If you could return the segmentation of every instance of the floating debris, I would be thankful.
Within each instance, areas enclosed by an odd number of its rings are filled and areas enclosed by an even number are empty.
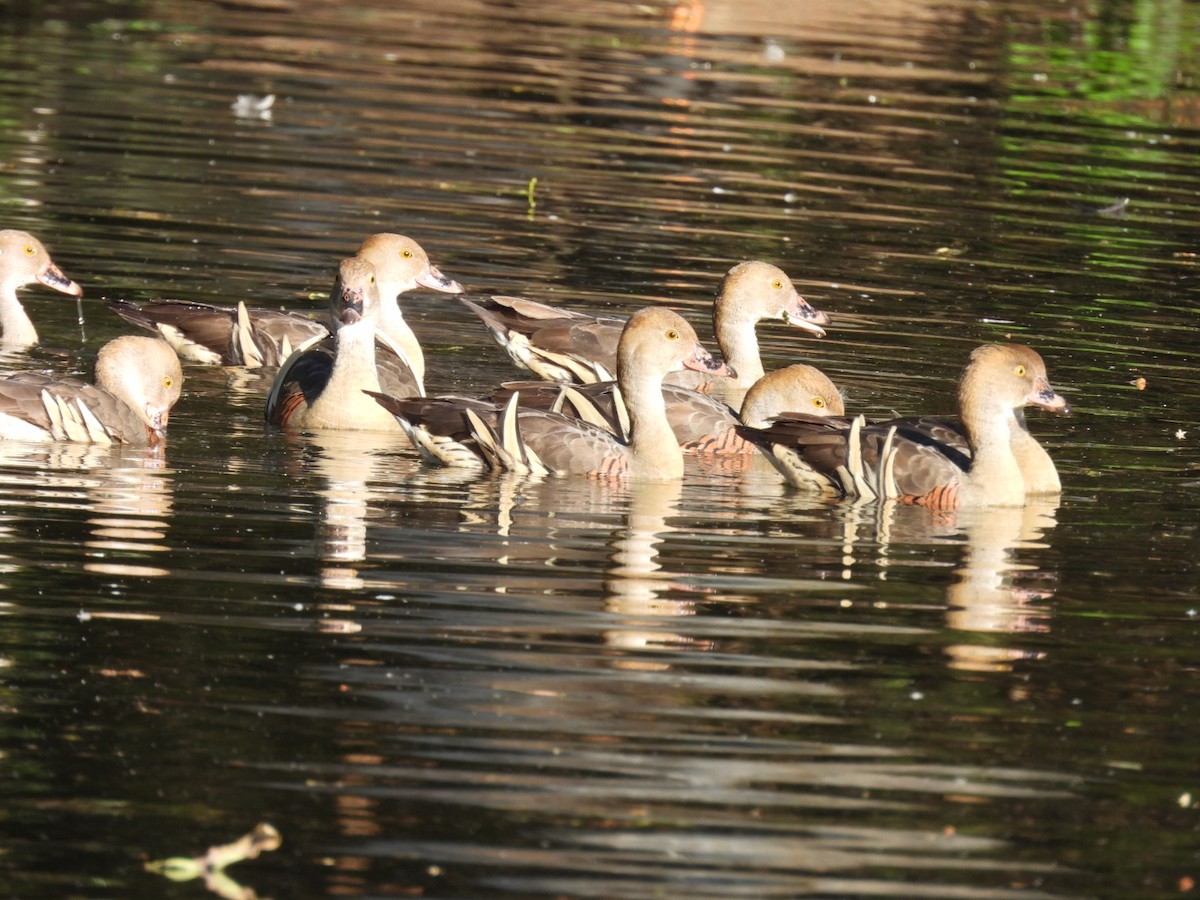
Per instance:
[[[230,106],[238,118],[256,118],[268,120],[273,116],[271,111],[275,101],[275,94],[269,94],[261,96],[252,94],[240,94]]]
[[[260,853],[276,850],[283,842],[278,831],[269,823],[260,823],[250,832],[233,843],[211,847],[202,857],[176,857],[145,863],[145,869],[178,882],[203,878],[207,888],[222,897],[237,900],[251,900],[257,896],[253,890],[242,886],[223,872],[226,867],[241,861],[256,858]]]
[[[1076,209],[1086,214],[1112,218],[1120,218],[1124,216],[1129,205],[1130,197],[1124,197],[1111,204],[1099,206],[1083,203],[1073,204]]]

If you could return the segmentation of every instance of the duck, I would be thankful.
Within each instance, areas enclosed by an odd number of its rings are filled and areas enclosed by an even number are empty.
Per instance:
[[[117,299],[108,301],[111,309],[131,323],[163,335],[183,359],[196,364],[251,367],[280,366],[297,347],[315,338],[322,338],[330,333],[327,325],[301,312],[248,306],[243,302],[227,307],[183,300],[161,300],[139,305]],[[355,253],[373,264],[382,302],[379,330],[404,352],[418,380],[424,383],[425,361],[418,340],[402,314],[398,300],[399,295],[421,286],[454,295],[463,291],[462,285],[442,274],[415,239],[393,233],[377,233],[366,238]]]
[[[269,423],[284,430],[339,430],[400,431],[395,419],[367,397],[363,391],[384,391],[402,396],[419,396],[424,392],[402,352],[377,330],[382,306],[374,265],[357,255],[341,261],[330,297],[332,334],[300,345],[282,364],[274,380],[266,402],[266,418]]]
[[[82,297],[83,290],[76,282],[67,277],[54,262],[42,242],[27,232],[14,229],[0,230],[0,345],[10,348],[27,347],[36,344],[39,339],[38,332],[17,296],[17,290],[33,283],[38,283],[75,298]]]
[[[166,342],[149,336],[124,335],[106,343],[97,354],[94,385],[74,378],[27,372],[0,378],[0,439],[40,442],[66,441],[158,447],[165,441],[169,414],[181,394],[183,375],[178,356]]]
[[[624,441],[602,427],[564,414],[519,406],[519,391],[504,405],[492,401],[451,398],[409,400],[380,394],[373,395],[382,408],[395,415],[427,462],[541,475],[565,475],[655,481],[681,478],[684,470],[683,453],[668,422],[662,388],[665,375],[685,368],[719,376],[733,375],[727,364],[715,360],[701,345],[692,327],[677,313],[664,307],[647,307],[636,312],[625,322],[617,352],[617,378],[629,415],[629,439]]]
[[[968,507],[1021,506],[1031,494],[1057,494],[1062,484],[1050,455],[1029,432],[1023,409],[1031,405],[1062,414],[1070,414],[1069,404],[1051,387],[1043,358],[1033,349],[1023,344],[987,344],[973,349],[958,385],[959,423],[944,423],[927,417],[869,421],[862,416],[821,418],[791,415],[778,417],[764,427],[738,426],[738,433],[758,447],[792,485],[829,497],[867,500],[890,499],[939,511]]]
[[[763,375],[747,392],[740,413],[709,394],[679,385],[664,383],[663,393],[668,421],[685,455],[710,456],[757,454],[757,448],[737,433],[736,426],[741,423],[763,428],[771,417],[790,411],[819,416],[842,416],[845,411],[843,396],[832,381],[815,366],[796,364]],[[582,385],[565,385],[546,382],[508,382],[491,394],[489,399],[503,405],[514,393],[520,395],[520,406],[562,411],[604,428],[623,438],[628,437],[628,417],[617,382],[608,381]]]
[[[463,298],[463,302],[483,321],[496,341],[519,366],[548,381],[583,384],[614,380],[618,342],[625,322],[618,317],[588,315],[517,297],[493,296],[488,300]],[[687,386],[718,390],[730,405],[739,406],[746,391],[764,374],[755,327],[759,321],[776,318],[821,338],[830,318],[802,298],[782,268],[756,260],[738,263],[725,274],[713,305],[713,330],[724,360],[736,374],[719,383],[709,373],[675,380]]]

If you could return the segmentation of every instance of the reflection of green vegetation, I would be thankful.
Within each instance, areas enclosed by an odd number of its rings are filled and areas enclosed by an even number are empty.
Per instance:
[[[1081,265],[1111,281],[1134,284],[1187,240],[1167,228],[1147,227],[1163,207],[1176,202],[1171,195],[1181,170],[1193,168],[1190,145],[1175,133],[1181,125],[1193,126],[1200,112],[1195,74],[1200,66],[1200,6],[1185,0],[1087,0],[1077,18],[1047,6],[1036,21],[1014,21],[1005,50],[1009,66],[1006,103],[995,154],[1001,184],[1017,203],[996,210],[996,223],[1006,234],[1054,234],[1058,244],[1035,240],[1013,243],[1014,258],[1026,265],[1039,256],[1046,271],[1066,271]],[[1094,210],[1131,196],[1130,219],[1123,221],[1096,215]],[[1078,302],[1073,308],[1082,315],[1091,310]],[[1086,255],[1065,248],[1087,248]],[[1111,310],[1099,313],[1111,322]]]
[[[1014,92],[1014,101],[1032,103],[1054,100],[1075,99],[1095,103],[1160,100],[1182,90],[1191,91],[1200,43],[1200,8],[1180,0],[1111,0],[1095,3],[1091,15],[1083,21],[1045,21],[1038,41],[1013,41],[1009,49],[1013,71],[1026,75],[1025,89]]]
[[[139,82],[133,73],[143,75],[146,84],[157,84],[163,57],[163,45],[154,37],[169,25],[156,22],[142,0],[69,5],[34,3],[18,6],[20,15],[0,16],[0,53],[11,85],[0,97],[0,126],[6,134],[0,144],[0,164],[10,176],[0,181],[0,207],[14,203],[43,202],[47,193],[44,183],[47,172],[44,161],[73,153],[59,133],[74,117],[57,115],[64,111],[105,109],[115,121],[123,121],[126,139],[138,130],[137,118],[146,105],[140,103]],[[106,184],[113,182],[113,171],[107,167],[94,179]],[[119,80],[109,73],[120,70]]]
[[[1200,65],[1200,6],[1181,0],[1092,0],[1084,18],[1044,18],[1034,27],[1038,39],[1032,40],[1028,23],[1006,48],[1012,73],[1008,111],[1021,120],[1019,130],[1001,136],[1006,177],[1025,187],[1045,178],[1059,184],[1090,182],[1095,186],[1127,184],[1170,177],[1168,167],[1178,150],[1170,140],[1162,140],[1157,129],[1170,126],[1200,103],[1194,75]],[[1070,138],[1064,144],[1063,115],[1070,120]],[[1114,128],[1130,131],[1122,140]]]
[[[168,26],[164,23],[140,19],[116,19],[110,18],[99,22],[91,23],[90,29],[105,35],[122,32],[161,32],[167,30]]]

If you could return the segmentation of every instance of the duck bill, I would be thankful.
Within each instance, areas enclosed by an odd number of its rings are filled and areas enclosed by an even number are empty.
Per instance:
[[[418,285],[437,291],[455,294],[463,293],[464,289],[460,283],[443,275],[435,266],[431,264],[425,272],[417,276],[416,281]]]
[[[148,422],[147,430],[150,447],[160,447],[165,444],[167,427],[169,418],[169,409],[163,409],[147,406],[146,411]]]
[[[1038,376],[1035,381],[1032,389],[1026,397],[1026,402],[1050,411],[1065,415],[1070,414],[1071,410],[1066,400],[1052,388],[1048,381]]]
[[[338,324],[343,327],[355,324],[363,320],[364,300],[362,291],[352,290],[343,290],[340,301],[341,310],[338,319]]]
[[[36,279],[40,284],[74,297],[81,297],[83,293],[81,286],[67,277],[58,266],[51,264],[37,274]]]
[[[737,377],[735,370],[725,362],[716,360],[710,353],[698,344],[695,353],[682,363],[685,368],[711,375],[733,378]]]
[[[785,307],[782,317],[785,323],[798,327],[813,334],[818,337],[824,337],[826,333],[822,326],[830,323],[830,317],[824,312],[815,308],[799,294],[795,293],[790,303]]]

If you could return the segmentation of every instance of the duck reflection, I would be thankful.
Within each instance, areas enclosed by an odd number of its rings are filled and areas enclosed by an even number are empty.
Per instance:
[[[142,555],[160,554],[168,551],[167,534],[174,505],[174,471],[165,467],[162,458],[153,453],[148,452],[138,455],[129,453],[120,465],[112,465],[112,460],[96,461],[90,474],[93,480],[88,490],[91,512],[88,522],[92,530],[92,538],[85,542],[89,561],[83,565],[86,571],[102,574],[141,577],[163,577],[171,574],[169,569],[130,560]]]
[[[947,624],[955,630],[980,633],[1021,633],[1049,631],[1050,611],[1043,603],[1055,594],[1055,572],[1020,561],[1024,551],[1048,547],[1045,538],[1055,527],[1059,497],[1031,498],[1025,506],[959,511],[958,526],[966,537],[962,565],[955,570],[956,580],[947,590],[948,611]],[[982,670],[1007,670],[1015,661],[1035,655],[1031,651],[976,642],[963,642],[950,645],[946,651],[954,668]]]
[[[11,471],[14,499],[24,495],[29,509],[81,498],[85,500],[91,537],[83,542],[87,550],[83,570],[100,574],[157,578],[170,574],[167,569],[136,560],[169,550],[166,537],[173,508],[173,471],[167,467],[159,449],[68,442],[41,444],[8,441],[0,443],[0,465]],[[6,524],[22,516],[6,516]]]
[[[322,586],[344,591],[359,591],[366,585],[359,564],[367,559],[367,534],[369,521],[381,516],[381,494],[372,486],[382,483],[395,466],[395,453],[400,444],[370,432],[328,430],[307,435],[304,439],[314,451],[314,468],[322,483],[317,492],[320,502],[317,521],[316,554],[321,563],[317,578]],[[358,630],[352,623],[327,622],[327,628]]]
[[[901,551],[911,545],[961,543],[962,558],[953,570],[954,580],[946,590],[946,626],[956,631],[983,634],[1013,634],[1049,631],[1051,610],[1041,602],[1053,597],[1057,574],[1050,568],[1022,561],[1048,545],[1046,538],[1057,524],[1058,496],[1030,496],[1023,507],[985,507],[933,514],[919,508],[893,503],[848,503],[839,505],[842,538],[841,579],[860,578],[864,566],[875,566],[882,581],[906,564]],[[953,668],[996,671],[1008,670],[1018,660],[1037,657],[1037,652],[980,640],[956,640],[944,649]]]
[[[604,568],[599,580],[602,608],[613,624],[602,631],[605,645],[623,652],[617,656],[621,666],[665,667],[639,652],[669,649],[710,649],[712,644],[674,632],[666,622],[695,614],[695,600],[688,597],[677,573],[664,570],[659,553],[666,536],[676,530],[669,520],[678,515],[683,481],[612,483],[587,479],[540,479],[505,474],[494,478],[474,478],[466,484],[467,500],[461,510],[461,529],[473,531],[490,530],[497,539],[485,552],[477,541],[463,547],[475,560],[482,551],[496,564],[513,571],[513,578],[496,579],[496,593],[527,592],[534,596],[558,595],[563,589],[563,568],[575,567],[586,573],[599,564]],[[453,545],[440,548],[443,554],[455,552]],[[585,575],[579,584],[597,584]],[[546,568],[556,570],[548,576],[540,573]]]
[[[712,649],[711,641],[701,641],[664,629],[655,619],[672,619],[695,614],[694,599],[678,599],[666,596],[668,592],[677,592],[680,586],[672,572],[663,571],[658,549],[668,534],[676,529],[667,523],[670,517],[678,515],[682,482],[636,483],[630,485],[628,514],[624,532],[615,541],[605,584],[606,593],[605,610],[621,624],[605,631],[605,642],[609,647],[633,651],[688,647],[695,649]],[[651,662],[648,658],[630,657],[622,660],[622,665],[663,669],[666,663]]]

